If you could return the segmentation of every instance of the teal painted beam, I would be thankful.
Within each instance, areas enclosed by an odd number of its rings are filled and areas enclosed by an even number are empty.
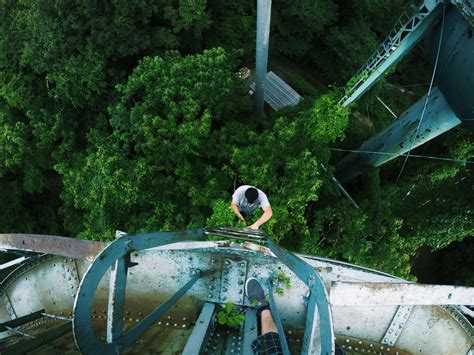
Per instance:
[[[362,144],[357,150],[362,151],[389,153],[394,155],[367,153],[352,153],[347,156],[336,164],[336,177],[343,182],[351,179],[363,173],[367,168],[379,166],[414,148],[419,146],[462,123],[453,111],[439,88],[435,86],[432,91],[417,135],[415,136],[426,99],[426,95],[419,100],[399,117],[399,119]]]
[[[267,71],[270,31],[271,10],[272,0],[257,0],[257,20],[256,43],[256,69],[255,92],[255,114],[258,118],[263,114],[264,104],[264,89]]]
[[[346,94],[341,101],[343,107],[347,107],[359,98],[375,84],[384,74],[388,70],[405,56],[439,20],[442,14],[443,6],[438,6],[444,2],[436,0],[426,0],[415,10],[408,8],[402,15],[392,31],[364,65],[359,70],[355,76],[357,78],[356,82],[349,84],[346,90]]]
[[[459,11],[458,7],[450,6],[446,12],[444,30],[442,40],[442,44],[439,55],[439,61],[435,80],[447,101],[457,116],[462,121],[464,126],[474,132],[474,29],[465,16]],[[428,58],[433,66],[435,62],[441,30],[441,23],[439,23],[425,36],[424,43]]]

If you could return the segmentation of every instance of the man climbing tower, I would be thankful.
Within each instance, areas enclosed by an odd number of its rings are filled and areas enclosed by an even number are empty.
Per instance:
[[[243,185],[236,189],[232,197],[232,201],[230,205],[231,208],[242,222],[246,224],[245,217],[254,213],[254,211],[260,206],[264,212],[258,220],[251,225],[246,227],[248,228],[256,230],[271,218],[273,214],[271,206],[265,193],[262,191],[250,185]]]

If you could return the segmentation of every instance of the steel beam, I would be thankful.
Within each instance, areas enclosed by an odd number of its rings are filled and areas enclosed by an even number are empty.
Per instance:
[[[245,314],[245,318],[244,329],[242,349],[242,354],[253,354],[252,346],[252,342],[256,339],[258,334],[258,330],[256,310],[253,308],[248,308]]]
[[[434,0],[425,0],[420,6],[418,11],[412,18],[400,20],[397,24],[398,27],[394,29],[359,71],[356,77],[361,76],[355,84],[348,89],[348,93],[343,99],[342,106],[346,107],[355,101],[374,85],[384,74],[384,73],[399,61],[421,40],[426,32],[438,22],[442,13],[442,7],[438,5],[442,2]]]
[[[18,343],[5,349],[2,349],[2,355],[13,355],[24,354],[29,352],[43,345],[48,343],[61,336],[71,331],[72,326],[70,321],[64,324],[55,328],[49,330],[43,333],[32,339],[25,340]]]
[[[109,282],[108,308],[107,313],[107,342],[112,343],[122,336],[123,330],[123,321],[127,275],[126,257],[124,256],[117,260],[111,270]]]
[[[382,344],[386,344],[392,346],[394,346],[401,334],[404,328],[408,321],[413,310],[414,306],[410,305],[405,306],[399,306],[381,342]]]
[[[255,114],[258,118],[263,114],[264,102],[264,92],[265,80],[267,72],[270,25],[272,0],[257,0],[257,20],[256,43],[256,69],[255,92]]]
[[[269,299],[271,314],[274,321],[276,325],[278,330],[278,334],[280,341],[281,348],[284,355],[288,355],[290,354],[287,341],[285,335],[284,329],[281,320],[275,301],[273,291],[272,285],[268,285],[269,295]]]
[[[441,22],[436,25],[433,30],[428,32],[424,40],[427,56],[433,66],[438,58],[436,78],[439,87],[450,106],[458,118],[463,122],[464,126],[474,132],[474,44],[472,37],[473,26],[468,21],[456,7],[450,6],[446,11],[444,27]],[[470,21],[474,21],[474,2],[470,1],[473,14]],[[438,54],[438,45],[442,34],[442,44]],[[460,7],[461,0],[458,4]]]
[[[330,310],[327,291],[320,276],[310,265],[300,258],[280,247],[272,241],[268,239],[268,246],[273,253],[302,281],[307,285],[310,291],[310,295],[308,301],[304,336],[302,350],[302,354],[313,354],[317,353],[328,354],[334,353],[334,336],[331,311]]]
[[[116,344],[120,349],[125,348],[132,344],[134,342],[150,328],[156,321],[178,301],[196,282],[201,276],[201,272],[197,271],[187,283],[179,290],[172,296],[156,309],[145,317],[144,319],[137,324],[130,330],[126,333],[123,336]]]
[[[39,311],[31,313],[27,315],[23,316],[17,318],[0,324],[0,332],[6,331],[8,327],[12,328],[20,326],[26,323],[30,322],[43,316],[44,309]]]
[[[209,334],[211,328],[213,327],[214,319],[215,304],[213,303],[206,302],[203,307],[190,336],[183,351],[182,355],[197,355],[201,354],[204,349],[205,342]]]
[[[67,257],[77,259],[84,259],[92,261],[98,253],[109,244],[101,242],[57,236],[29,234],[0,234],[0,249],[23,251],[38,253],[43,253]]]
[[[336,177],[341,181],[347,181],[363,173],[367,168],[379,166],[417,147],[434,138],[460,124],[461,122],[454,113],[438,87],[434,87],[428,100],[421,124],[420,121],[427,97],[427,94],[419,100],[410,108],[401,115],[399,119],[362,144],[357,150],[366,152],[368,153],[352,153],[348,155],[336,164]],[[391,154],[377,154],[378,152]],[[418,134],[416,135],[418,126]]]
[[[0,266],[0,270],[3,270],[8,268],[19,264],[27,260],[27,257],[23,257],[25,256],[18,258],[2,264]]]
[[[474,305],[474,287],[469,287],[438,285],[430,285],[411,283],[378,283],[364,282],[360,283],[356,282],[332,282],[329,294],[329,303],[334,306],[365,306],[369,307],[378,306],[409,305]]]

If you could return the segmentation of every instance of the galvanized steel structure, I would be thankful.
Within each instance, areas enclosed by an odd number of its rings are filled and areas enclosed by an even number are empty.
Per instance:
[[[423,39],[433,69],[434,89],[407,110],[392,124],[364,143],[357,150],[392,154],[388,159],[386,155],[351,153],[336,165],[336,176],[342,181],[346,181],[360,174],[369,166],[378,166],[416,147],[462,123],[474,133],[474,50],[473,25],[474,3],[470,0],[426,0],[409,4],[392,31],[347,85],[344,97],[340,100],[343,106],[351,105],[376,83],[387,71],[407,54],[417,43]]]
[[[38,349],[45,352],[52,348],[87,353],[121,353],[147,351],[163,353],[183,352],[187,354],[209,353],[232,354],[248,354],[251,341],[257,336],[256,315],[244,294],[244,284],[247,277],[257,277],[270,295],[271,308],[280,331],[281,340],[292,353],[328,354],[333,352],[335,344],[349,351],[393,353],[446,353],[467,354],[473,343],[474,329],[457,304],[474,305],[474,288],[414,284],[376,271],[349,264],[307,255],[298,255],[287,252],[260,233],[248,230],[218,227],[181,232],[162,232],[133,235],[119,234],[119,239],[109,244],[97,243],[103,247],[90,262],[84,252],[91,245],[86,241],[57,237],[44,237],[44,241],[50,241],[50,250],[57,250],[57,244],[68,243],[73,248],[61,251],[62,256],[46,255],[33,256],[12,272],[0,285],[0,330],[2,353]],[[238,329],[226,328],[216,324],[216,311],[229,300],[244,313],[246,319]],[[0,235],[0,248],[18,250],[20,244],[31,244],[39,236],[17,235]],[[291,281],[291,287],[280,294],[275,292],[279,282],[275,274],[280,269]],[[221,241],[204,241],[210,236],[220,236]],[[38,248],[45,252],[45,243]]]

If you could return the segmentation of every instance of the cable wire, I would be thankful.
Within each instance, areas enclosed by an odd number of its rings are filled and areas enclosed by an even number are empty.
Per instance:
[[[411,154],[400,154],[396,153],[382,152],[362,150],[356,150],[336,148],[330,148],[330,150],[337,151],[348,152],[359,153],[376,154],[383,155],[398,156],[402,156],[416,158],[422,158],[434,160],[448,161],[453,162],[467,164],[474,164],[474,161],[468,160],[462,160],[442,157],[430,156]]]
[[[440,35],[435,63],[431,80],[429,88],[420,119],[414,136],[413,137],[410,144],[410,147],[407,154],[405,155],[405,159],[403,163],[402,167],[398,175],[395,183],[398,183],[406,164],[411,152],[415,138],[418,136],[419,131],[424,115],[432,89],[437,68],[443,35],[444,29],[445,18],[446,4],[444,4],[442,21]]]

